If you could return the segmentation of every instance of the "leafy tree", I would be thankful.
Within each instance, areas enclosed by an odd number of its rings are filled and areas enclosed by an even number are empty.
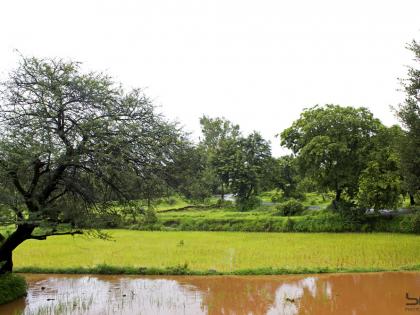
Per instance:
[[[235,150],[233,157],[229,166],[230,170],[231,191],[236,195],[238,205],[240,210],[246,210],[253,207],[255,197],[259,191],[261,181],[271,157],[271,149],[269,144],[259,133],[255,132],[244,138],[240,138],[231,144],[231,152],[233,147]]]
[[[232,169],[234,155],[236,148],[237,139],[241,136],[239,126],[222,117],[210,118],[204,115],[200,120],[202,130],[203,138],[200,143],[207,155],[207,166],[211,171],[208,173],[213,173],[219,181],[222,200],[223,200],[226,189],[228,189],[230,185],[230,176]]]
[[[390,128],[383,127],[379,133],[373,138],[374,148],[371,153],[366,168],[363,170],[359,179],[359,190],[357,196],[358,204],[363,208],[373,208],[374,210],[385,209],[391,209],[396,207],[400,201],[401,193],[401,180],[400,161],[398,151],[398,143],[403,136],[402,131],[397,125]]]
[[[189,199],[195,201],[202,201],[211,196],[213,190],[217,189],[218,183],[216,178],[212,171],[208,166],[208,156],[202,147],[193,145],[192,143],[184,142],[180,149],[174,155],[174,162],[170,168],[168,181],[173,189],[177,191]]]
[[[318,187],[322,190],[331,190],[336,192],[335,203],[339,202],[343,191],[350,196],[354,196],[357,192],[357,188],[360,174],[366,167],[368,160],[369,153],[372,147],[371,139],[377,134],[382,125],[379,120],[374,118],[371,112],[364,108],[343,107],[336,105],[327,105],[323,107],[316,106],[305,110],[295,122],[281,133],[281,144],[290,149],[297,155],[300,170],[303,176],[307,176],[316,182]]]
[[[298,197],[299,193],[297,191],[298,186],[299,182],[299,171],[296,158],[291,155],[283,156],[277,159],[276,186],[282,190],[284,197],[289,198],[294,197]]]
[[[401,164],[404,180],[404,187],[409,192],[411,205],[415,204],[414,195],[420,190],[420,46],[414,39],[408,47],[414,54],[415,66],[408,67],[408,78],[400,80],[406,95],[405,103],[400,105],[396,112],[405,129],[405,136],[402,140],[400,149],[401,155]]]
[[[215,150],[222,145],[224,141],[231,139],[237,139],[240,135],[240,130],[239,125],[234,124],[227,119],[218,117],[214,118],[210,118],[204,115],[200,119],[200,123],[203,136],[201,143],[206,149],[207,151],[211,151]]]
[[[14,214],[16,228],[0,246],[0,273],[12,270],[12,251],[27,238],[41,240],[53,235],[81,233],[80,227],[94,226],[98,217],[109,214],[111,201],[127,199],[132,193],[133,173],[140,178],[149,176],[154,170],[172,162],[171,155],[177,145],[178,132],[175,127],[156,114],[150,101],[138,89],[126,93],[107,76],[99,73],[81,73],[79,63],[45,59],[23,58],[18,67],[1,86],[0,103],[0,176],[1,204]]]
[[[239,126],[223,118],[210,118],[203,116],[200,120],[202,128],[203,138],[201,142],[201,146],[208,157],[208,168],[216,176],[220,183],[221,187],[222,199],[226,190],[229,190],[236,195],[238,207],[242,210],[248,209],[253,206],[253,202],[268,168],[271,160],[271,151],[269,143],[261,137],[261,135],[255,132],[246,137],[242,136],[240,132]]]

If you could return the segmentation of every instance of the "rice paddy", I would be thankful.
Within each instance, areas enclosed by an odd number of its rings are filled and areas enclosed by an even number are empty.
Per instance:
[[[107,230],[112,239],[108,241],[82,236],[63,236],[51,237],[45,241],[27,240],[15,250],[14,261],[16,269],[28,267],[49,268],[88,268],[104,264],[111,266],[132,267],[163,268],[173,266],[186,265],[192,270],[230,272],[237,270],[265,268],[279,268],[294,269],[298,268],[367,269],[377,269],[390,270],[411,266],[420,265],[420,236],[414,235],[383,233],[361,234],[353,233],[270,233],[216,232],[153,232],[122,230]]]

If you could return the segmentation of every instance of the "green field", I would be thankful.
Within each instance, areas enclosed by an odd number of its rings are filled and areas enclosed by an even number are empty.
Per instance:
[[[108,241],[80,236],[64,236],[52,237],[45,241],[28,240],[16,249],[14,256],[16,270],[26,267],[49,268],[88,268],[103,264],[124,267],[149,267],[161,268],[187,264],[189,269],[199,271],[214,270],[222,272],[231,272],[237,270],[265,268],[269,267],[291,269],[308,268],[314,271],[318,268],[343,269],[354,270],[363,268],[373,270],[382,269],[389,270],[420,265],[420,236],[412,235],[380,233],[376,234],[324,233],[246,233],[236,232],[152,232],[121,230],[108,230],[113,239]]]

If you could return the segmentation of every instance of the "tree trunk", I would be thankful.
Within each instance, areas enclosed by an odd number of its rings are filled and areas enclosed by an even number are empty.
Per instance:
[[[336,191],[336,195],[334,200],[333,203],[333,208],[336,210],[338,210],[338,203],[340,202],[341,198],[342,189],[337,189]]]
[[[336,192],[335,201],[338,202],[340,201],[341,197],[342,190],[341,189],[337,189]]]
[[[224,185],[222,181],[221,186],[221,200],[224,201],[224,194],[225,196],[224,191]]]
[[[414,206],[415,204],[414,195],[411,193],[409,193],[410,202],[410,206]]]
[[[13,263],[12,254],[14,249],[27,239],[29,239],[35,227],[34,225],[30,224],[20,224],[17,228],[3,243],[0,247],[0,275],[8,272],[12,272],[13,267]]]

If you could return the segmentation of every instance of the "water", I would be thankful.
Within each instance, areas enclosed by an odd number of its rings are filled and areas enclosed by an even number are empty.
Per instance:
[[[151,314],[155,315],[164,314],[257,314],[296,315],[300,314],[321,315],[335,314],[346,315],[377,315],[420,314],[420,273],[410,272],[394,272],[388,273],[313,275],[287,276],[223,276],[201,277],[189,276],[163,277],[81,275],[25,275],[30,286],[27,297],[0,307],[0,314],[8,315],[17,314],[96,314],[100,315],[111,314]],[[419,298],[419,305],[406,305],[416,303]],[[408,301],[406,293],[409,297],[414,299]]]

